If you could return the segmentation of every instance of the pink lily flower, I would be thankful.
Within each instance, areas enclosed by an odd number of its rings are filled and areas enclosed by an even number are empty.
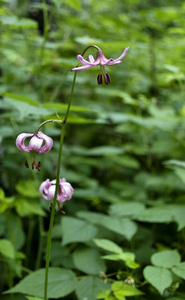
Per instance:
[[[74,190],[71,185],[70,183],[66,182],[66,180],[65,178],[61,178],[59,184],[59,188],[57,196],[57,201],[61,202],[65,202],[66,200],[70,200],[72,197]],[[40,185],[39,190],[40,193],[44,199],[49,200],[53,200],[54,198],[56,186],[56,180],[49,181],[51,180],[47,179]]]
[[[121,59],[126,55],[129,49],[129,47],[126,47],[123,53],[116,59],[111,59],[113,58],[108,59],[106,58],[101,50],[97,50],[97,54],[96,59],[91,55],[89,55],[89,61],[85,59],[84,59],[82,55],[77,55],[77,57],[80,62],[83,66],[76,67],[71,70],[72,71],[80,71],[88,69],[98,65],[100,65],[100,69],[101,73],[99,74],[97,78],[98,84],[102,84],[102,73],[104,77],[105,84],[109,84],[110,82],[110,78],[109,74],[105,73],[104,66],[106,65],[110,66],[121,63]]]
[[[32,163],[32,169],[34,169],[34,165],[36,166],[36,170],[37,168],[40,172],[41,161],[37,163],[35,159],[35,152],[40,153],[46,153],[50,151],[53,146],[53,142],[52,138],[49,137],[40,131],[36,134],[37,135],[30,133],[22,133],[17,136],[16,141],[16,145],[19,150],[27,152],[32,152],[34,157],[34,159]],[[30,140],[27,146],[25,144],[25,140],[28,138],[30,138]],[[24,165],[28,168],[29,166],[27,160]]]

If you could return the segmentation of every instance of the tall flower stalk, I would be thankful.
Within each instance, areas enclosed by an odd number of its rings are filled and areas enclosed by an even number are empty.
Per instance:
[[[108,84],[110,83],[110,76],[105,72],[104,67],[106,65],[112,65],[120,63],[122,58],[125,56],[128,51],[129,47],[125,48],[125,49],[121,56],[116,59],[107,59],[103,54],[100,48],[95,45],[90,45],[83,51],[82,55],[78,55],[77,57],[80,63],[85,65],[83,66],[78,66],[72,69],[74,72],[74,77],[71,90],[68,106],[66,112],[61,131],[59,151],[58,155],[57,172],[55,192],[53,201],[52,206],[50,221],[48,236],[47,246],[46,253],[45,278],[44,293],[44,300],[47,300],[48,279],[49,267],[51,244],[52,232],[54,220],[55,210],[59,190],[59,186],[61,182],[60,175],[60,171],[62,152],[66,126],[71,105],[77,73],[77,71],[84,70],[88,69],[97,65],[100,65],[101,72],[98,76],[98,84],[102,84],[102,75],[103,73],[105,83]],[[89,55],[89,61],[86,61],[83,57],[86,52],[90,48],[95,48],[97,51],[97,55],[95,60],[92,55]],[[73,188],[68,185],[68,191],[69,192],[65,191],[65,198],[68,194],[69,200],[73,192]],[[41,193],[45,192],[42,184],[41,192]],[[48,196],[49,190],[45,191]],[[44,187],[45,186],[48,181],[44,183]]]
[[[51,215],[50,220],[48,236],[46,253],[46,257],[45,274],[44,296],[44,300],[47,300],[48,277],[49,270],[49,266],[51,247],[52,231],[53,227],[55,211],[55,209],[57,201],[57,196],[59,188],[60,178],[60,171],[62,152],[63,148],[63,144],[65,133],[66,126],[72,101],[77,72],[75,72],[71,90],[71,92],[68,105],[63,123],[61,130],[60,142],[58,156],[57,170],[56,185],[55,193],[52,205]]]

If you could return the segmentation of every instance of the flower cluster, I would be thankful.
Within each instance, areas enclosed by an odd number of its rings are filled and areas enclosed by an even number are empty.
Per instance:
[[[47,120],[42,123],[36,130],[35,134],[29,133],[20,133],[16,139],[16,145],[19,150],[27,152],[31,152],[33,158],[31,166],[34,170],[34,166],[40,172],[41,162],[36,160],[35,155],[37,153],[48,153],[52,149],[53,145],[53,140],[42,132],[38,130],[46,123],[55,120]],[[100,73],[97,77],[97,81],[100,86],[104,81],[107,86],[111,81],[109,74],[105,72],[105,65],[110,66],[121,63],[121,59],[128,53],[129,47],[126,47],[122,54],[116,59],[107,59],[104,55],[100,48],[94,45],[92,46],[88,46],[83,53],[83,54],[91,47],[97,48],[97,54],[95,60],[92,55],[89,55],[89,60],[84,59],[83,55],[77,55],[77,57],[82,66],[78,66],[72,69],[72,71],[79,71],[86,70],[95,66],[100,65]],[[65,178],[60,179],[57,193],[56,198],[58,204],[66,201],[71,199],[74,191],[70,183],[66,182]],[[55,180],[49,181],[51,180],[47,179],[41,184],[39,189],[40,193],[44,199],[49,200],[53,200],[55,196],[57,181]],[[25,166],[29,169],[29,165],[27,161],[25,161]],[[27,138],[31,139],[27,145],[25,143]]]

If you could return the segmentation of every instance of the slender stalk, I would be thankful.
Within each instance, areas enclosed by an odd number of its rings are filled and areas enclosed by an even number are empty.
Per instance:
[[[50,119],[48,120],[47,120],[41,123],[35,131],[34,135],[37,135],[38,132],[41,127],[46,124],[50,122],[62,123],[62,124],[66,122],[64,120]]]
[[[47,245],[46,256],[45,275],[44,297],[44,300],[47,300],[47,293],[48,281],[49,265],[51,246],[52,232],[54,220],[55,210],[57,199],[57,195],[59,187],[60,177],[60,169],[62,153],[64,136],[65,136],[65,130],[68,117],[72,100],[74,89],[76,78],[77,72],[75,72],[74,75],[74,77],[72,85],[70,97],[67,110],[65,116],[61,131],[60,143],[58,157],[57,171],[56,186],[55,194],[53,202],[50,220]]]

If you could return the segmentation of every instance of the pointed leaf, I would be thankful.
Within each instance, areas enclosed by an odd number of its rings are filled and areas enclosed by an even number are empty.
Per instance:
[[[68,217],[66,216],[62,218],[62,233],[61,233],[63,237],[63,245],[65,245],[72,242],[81,242],[88,241],[95,237],[95,236],[97,232],[97,228],[93,225],[81,220],[77,219],[78,218]]]
[[[111,287],[112,287],[113,294],[115,295],[116,299],[120,300],[124,299],[125,296],[133,296],[142,295],[143,293],[136,288],[121,281],[117,281],[113,283]]]
[[[122,253],[123,251],[121,247],[120,247],[115,243],[109,240],[105,239],[95,239],[93,240],[97,246],[105,250],[116,253]]]
[[[181,278],[183,278],[185,281],[185,262],[180,262],[180,263],[173,267],[172,269],[173,273],[174,273]]]
[[[181,259],[180,255],[177,250],[168,250],[153,254],[151,258],[151,262],[156,266],[168,268],[170,268],[175,265],[179,263]]]
[[[91,300],[95,300],[98,294],[103,290],[111,288],[109,283],[104,283],[103,280],[98,277],[92,276],[87,276],[85,277],[84,277],[77,282],[76,292],[79,300],[84,300],[86,299]]]
[[[101,259],[99,251],[96,250],[96,249],[85,247],[78,249],[73,253],[73,257],[74,263],[77,269],[78,269],[85,273],[93,275],[97,275],[101,273],[99,272],[105,272],[106,270],[106,266],[104,260]]]
[[[161,294],[163,294],[164,290],[169,287],[172,283],[172,273],[168,270],[163,268],[150,266],[147,266],[144,270],[144,276],[147,281],[151,283],[151,285],[155,287],[159,292]]]
[[[0,239],[0,254],[2,254],[2,255],[7,257],[10,258],[14,259],[15,257],[15,253],[14,248],[11,242],[11,241],[4,239]]]
[[[70,270],[61,268],[49,268],[48,287],[48,298],[57,299],[65,296],[71,293],[75,288],[75,277],[74,273]],[[14,287],[4,293],[20,293],[33,296],[39,297],[43,297],[44,293],[44,291],[45,269],[40,269],[34,272],[33,272],[27,276],[16,285]]]

